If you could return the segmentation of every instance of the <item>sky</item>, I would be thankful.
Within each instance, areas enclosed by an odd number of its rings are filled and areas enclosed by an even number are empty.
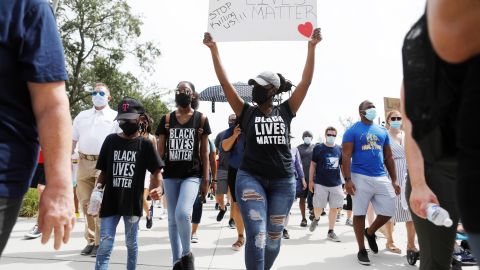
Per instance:
[[[425,7],[425,0],[322,0],[317,2],[317,27],[321,27],[323,40],[317,45],[314,77],[306,98],[291,125],[294,146],[302,142],[301,135],[306,129],[313,132],[315,141],[322,140],[326,126],[335,126],[341,135],[344,130],[338,118],[352,117],[355,121],[359,119],[357,106],[365,99],[371,100],[376,106],[380,116],[383,121],[383,97],[399,97],[402,73],[401,48],[405,34],[423,12]],[[163,54],[156,65],[156,72],[146,79],[157,84],[162,88],[174,89],[179,81],[186,80],[193,82],[198,93],[207,87],[219,84],[214,72],[209,50],[202,42],[204,33],[207,29],[209,0],[159,0],[129,0],[133,12],[141,16],[143,22],[141,39],[155,41]],[[217,42],[224,67],[231,82],[246,81],[261,72],[267,70],[281,73],[295,84],[300,81],[307,53],[307,41],[294,41],[284,42],[278,41],[256,42]],[[227,103],[215,103],[216,113],[211,113],[211,102],[201,102],[199,110],[208,115],[213,137],[227,127],[227,116],[233,112]],[[126,69],[135,70],[135,67],[127,66]]]

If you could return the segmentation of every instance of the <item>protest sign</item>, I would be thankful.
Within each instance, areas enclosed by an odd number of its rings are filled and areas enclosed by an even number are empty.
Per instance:
[[[317,0],[210,0],[208,22],[208,30],[215,41],[285,41],[308,40],[317,24]]]

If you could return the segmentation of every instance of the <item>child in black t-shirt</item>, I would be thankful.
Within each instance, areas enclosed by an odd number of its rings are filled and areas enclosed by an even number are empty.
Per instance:
[[[123,133],[108,135],[102,146],[96,168],[101,171],[96,185],[105,188],[100,213],[101,220],[100,233],[101,241],[97,252],[95,269],[107,269],[115,238],[116,228],[121,217],[124,218],[126,243],[128,253],[127,264],[127,269],[135,269],[138,251],[137,240],[138,223],[142,213],[143,193],[146,170],[150,171],[152,175],[150,186],[150,196],[154,199],[159,199],[163,192],[162,184],[163,180],[160,171],[163,166],[163,162],[150,141],[139,135],[139,124],[144,116],[145,111],[141,103],[134,99],[124,98],[118,106],[118,114],[116,118]]]

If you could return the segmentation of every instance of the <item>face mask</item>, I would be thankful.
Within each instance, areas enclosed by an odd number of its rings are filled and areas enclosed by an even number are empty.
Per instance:
[[[401,127],[402,123],[401,119],[400,121],[392,121],[390,122],[390,126],[395,129],[399,129]]]
[[[377,115],[376,108],[372,108],[365,110],[365,116],[368,120],[373,121],[376,117]]]
[[[135,122],[135,123],[130,122],[126,121],[122,123],[118,126],[121,128],[125,135],[130,136],[132,135],[139,130],[139,124]]]
[[[327,144],[332,145],[335,143],[336,137],[330,136],[326,136],[326,140]]]
[[[95,107],[102,107],[107,105],[108,103],[108,98],[105,94],[105,96],[101,96],[97,94],[98,95],[92,96],[92,101]]]
[[[260,86],[257,85],[253,87],[252,94],[252,101],[259,105],[260,105],[268,101],[268,100],[271,96],[268,95],[268,91],[264,88]]]
[[[303,140],[305,144],[310,145],[312,141],[312,137],[305,137]]]
[[[175,101],[178,106],[185,108],[189,105],[191,104],[192,100],[191,96],[184,93],[180,93],[176,95],[175,96]]]

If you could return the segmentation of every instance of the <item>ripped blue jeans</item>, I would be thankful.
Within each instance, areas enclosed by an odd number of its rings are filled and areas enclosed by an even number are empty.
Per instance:
[[[246,269],[251,270],[259,270],[270,269],[279,253],[282,236],[286,217],[289,213],[295,197],[295,187],[296,181],[294,177],[288,178],[268,179],[252,175],[242,170],[238,170],[236,181],[236,196],[237,200],[245,226],[246,234],[245,259]]]
[[[100,218],[101,223],[100,228],[100,242],[96,257],[95,270],[104,270],[108,269],[111,254],[114,244],[116,229],[120,219],[123,217],[125,228],[125,241],[127,249],[127,269],[132,270],[136,268],[138,252],[137,236],[140,217],[136,216],[110,216]]]

